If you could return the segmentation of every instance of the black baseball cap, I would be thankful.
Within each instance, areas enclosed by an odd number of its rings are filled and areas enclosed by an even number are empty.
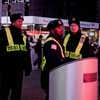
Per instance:
[[[50,30],[55,28],[59,26],[62,26],[63,24],[62,20],[58,19],[59,20],[54,20],[49,22],[47,26],[47,29]]]
[[[16,14],[12,14],[10,17],[10,21],[13,22],[17,20],[18,19],[20,19],[24,20],[24,19],[21,13],[15,13]]]
[[[75,24],[80,25],[80,23],[79,18],[75,16],[73,17],[71,16],[68,21],[69,25],[73,24],[71,23],[77,23]]]

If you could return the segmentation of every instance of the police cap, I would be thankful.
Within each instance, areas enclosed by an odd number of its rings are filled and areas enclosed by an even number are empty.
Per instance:
[[[12,14],[10,17],[10,21],[13,22],[17,20],[18,19],[20,19],[24,20],[24,19],[21,13],[15,13],[16,14]]]
[[[55,28],[59,26],[62,26],[63,24],[63,23],[59,18],[58,20],[54,20],[49,22],[47,26],[47,29],[50,30]]]
[[[77,23],[75,24],[80,25],[80,21],[79,21],[78,17],[74,16],[76,17],[73,17],[71,16],[68,21],[69,25],[73,24],[71,23]]]

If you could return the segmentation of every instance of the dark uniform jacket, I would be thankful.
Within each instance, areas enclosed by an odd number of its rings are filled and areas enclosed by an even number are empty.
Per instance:
[[[70,34],[70,37],[66,46],[66,51],[75,52],[76,49],[80,40],[81,36],[82,35],[84,35],[80,33],[80,31],[75,35],[74,36],[71,32],[67,33]],[[82,56],[82,58],[86,58],[92,56],[90,49],[91,49],[90,44],[89,46],[89,41],[88,37],[86,37],[85,42],[83,44],[82,49],[81,47],[80,53]],[[66,61],[64,62],[70,62],[71,61],[76,60],[76,59],[68,57],[66,57]],[[66,33],[66,35],[67,35],[67,34]]]
[[[46,60],[46,65],[48,68],[50,70],[60,65],[61,63],[62,65],[63,59],[61,53],[60,47],[59,47],[57,43],[56,43],[52,40],[50,41],[49,41],[46,43],[45,44],[43,50],[45,52],[43,52],[45,56]],[[62,47],[63,42],[62,38],[58,36],[55,36],[51,34],[48,38],[51,37],[55,38],[59,43]]]
[[[43,71],[42,70],[41,78],[42,88],[47,89],[48,87],[49,76],[48,76],[50,71],[63,63],[63,59],[61,53],[61,51],[58,45],[52,40],[47,42],[44,44],[43,53],[44,57],[45,55],[46,60],[46,64]],[[50,38],[48,37],[52,37],[58,41],[61,46],[62,46],[63,42],[62,44],[63,40],[61,37],[60,37],[56,35],[51,34],[47,37]]]
[[[20,51],[22,50],[18,51],[15,51],[7,52],[6,48],[9,44],[8,45],[8,41],[5,29],[3,26],[0,31],[0,70],[10,70],[8,71],[13,70],[20,69],[25,70],[26,74],[29,74],[31,71],[31,65],[30,60],[29,49],[28,49],[29,47],[28,42],[26,43],[27,49],[27,51]],[[11,25],[12,26],[9,26],[12,36],[14,43],[15,44],[20,44],[18,45],[23,44],[24,44],[23,40],[22,31],[21,29],[18,29]]]

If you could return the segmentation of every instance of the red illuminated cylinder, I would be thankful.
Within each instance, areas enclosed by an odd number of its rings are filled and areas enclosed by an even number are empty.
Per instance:
[[[93,58],[95,57],[91,58],[88,58],[74,61],[70,63],[67,63],[56,68],[51,71],[49,77],[49,100],[98,100],[98,62],[97,58]]]

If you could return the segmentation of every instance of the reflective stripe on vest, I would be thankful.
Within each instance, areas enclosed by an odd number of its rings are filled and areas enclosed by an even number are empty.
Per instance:
[[[81,35],[81,37],[76,49],[75,52],[67,51],[66,52],[66,47],[70,37],[69,33],[65,38],[64,40],[63,47],[64,45],[65,56],[70,58],[77,59],[81,59],[82,58],[82,54],[80,54],[80,52],[83,46],[84,40],[85,42],[86,36],[85,35]]]
[[[81,59],[82,58],[82,54],[76,54],[75,52],[71,52],[67,51],[65,52],[65,56],[70,58],[77,59]]]
[[[85,35],[81,35],[81,37],[78,45],[75,51],[76,54],[79,54],[82,48],[85,41],[86,37]]]
[[[45,56],[42,58],[41,69],[43,71],[46,63],[46,59]]]
[[[45,43],[52,40],[60,47],[62,58],[64,58],[65,57],[63,51],[62,47],[61,46],[57,40],[52,37],[49,37],[45,42]]]
[[[65,58],[62,47],[61,46],[58,41],[53,38],[54,37],[49,37],[44,43],[44,44],[47,43],[47,42],[52,40],[60,47],[62,58]],[[41,68],[43,72],[46,62],[46,60],[45,55],[42,59]]]
[[[5,29],[8,41],[8,45],[9,44],[6,48],[7,52],[14,51],[21,51],[19,50],[23,51],[27,51],[26,46],[26,36],[24,34],[23,37],[24,44],[19,44],[21,45],[17,44],[14,44],[14,43],[11,33],[10,29],[7,27]]]
[[[11,35],[10,29],[7,27],[5,29],[8,41],[9,45],[9,46],[13,46],[14,44],[13,39]]]
[[[65,53],[67,51],[66,48],[68,41],[70,37],[70,34],[68,34],[65,38],[63,44]]]

